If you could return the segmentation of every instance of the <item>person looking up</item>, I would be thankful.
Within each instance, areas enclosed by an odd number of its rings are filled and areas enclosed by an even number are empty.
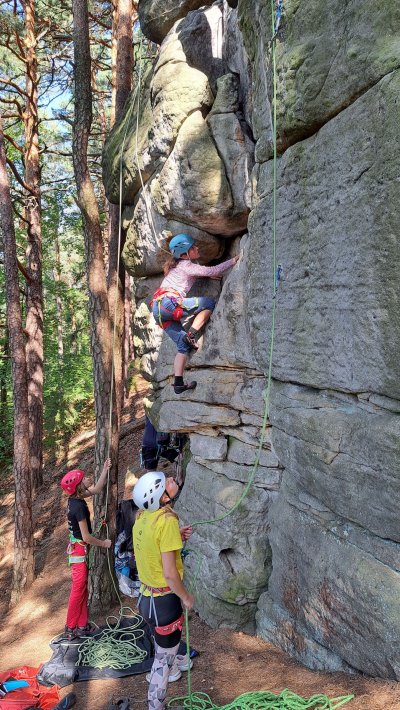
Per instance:
[[[183,544],[192,534],[191,526],[179,527],[179,518],[171,506],[179,491],[179,487],[172,477],[167,477],[161,472],[148,472],[141,477],[133,488],[133,501],[140,510],[136,518],[132,533],[135,558],[140,582],[139,612],[154,631],[155,643],[155,655],[149,678],[148,703],[148,710],[164,710],[166,694],[169,680],[177,680],[180,675],[171,678],[171,670],[176,671],[176,661],[183,624],[183,608],[189,611],[194,607],[194,597],[183,584],[183,565],[181,555]],[[188,670],[186,658],[180,655],[177,670]]]

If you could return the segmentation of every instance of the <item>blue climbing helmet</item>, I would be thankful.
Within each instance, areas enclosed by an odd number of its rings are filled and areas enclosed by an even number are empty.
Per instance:
[[[182,233],[173,237],[169,243],[169,249],[175,258],[178,258],[187,252],[195,244],[194,240],[191,236],[187,234]]]

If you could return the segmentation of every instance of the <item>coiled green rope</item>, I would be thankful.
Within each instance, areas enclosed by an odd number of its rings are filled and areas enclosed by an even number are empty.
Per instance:
[[[78,649],[78,655],[77,666],[88,666],[101,669],[110,668],[117,670],[126,669],[133,665],[143,662],[147,657],[147,651],[138,647],[137,641],[144,636],[143,628],[139,628],[143,618],[136,614],[132,614],[132,622],[129,626],[121,628],[122,612],[118,617],[112,616],[107,617],[106,622],[108,628],[100,630],[98,634],[85,637]],[[117,622],[115,626],[110,625],[114,618]]]
[[[320,694],[314,695],[307,699],[301,697],[285,688],[278,696],[269,691],[261,691],[244,693],[227,705],[221,706],[215,705],[206,693],[198,692],[193,693],[189,696],[176,697],[167,704],[167,707],[172,709],[178,705],[186,710],[336,710],[352,699],[354,695],[342,696],[330,699],[325,695]]]

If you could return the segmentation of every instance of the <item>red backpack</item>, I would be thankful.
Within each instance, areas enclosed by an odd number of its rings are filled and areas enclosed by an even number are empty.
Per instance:
[[[29,708],[42,708],[42,710],[51,710],[58,702],[60,698],[59,686],[55,685],[51,687],[47,687],[38,683],[36,676],[40,669],[26,666],[20,668],[8,670],[0,673],[0,683],[3,683],[10,679],[17,680],[24,680],[29,683],[29,687],[20,688],[12,691],[0,698],[0,710],[26,710]]]

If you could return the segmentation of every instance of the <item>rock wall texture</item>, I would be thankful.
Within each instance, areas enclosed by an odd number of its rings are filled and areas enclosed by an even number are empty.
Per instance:
[[[379,7],[371,0],[361,2],[286,0],[276,46],[277,72],[277,251],[285,276],[278,287],[270,417],[253,486],[239,507],[220,522],[197,526],[192,539],[197,554],[188,557],[187,575],[196,579],[197,610],[210,624],[231,626],[260,634],[313,668],[356,671],[400,680],[400,635],[400,307],[398,270],[400,265],[400,157],[400,4],[392,0]],[[272,92],[270,3],[260,0],[202,3],[191,0],[140,0],[139,11],[143,31],[161,46],[156,64],[142,73],[140,97],[129,101],[123,119],[108,138],[104,159],[105,186],[110,200],[119,201],[119,160],[122,150],[125,262],[136,279],[135,343],[143,371],[153,386],[148,411],[157,429],[190,432],[190,455],[178,511],[187,522],[221,517],[238,501],[253,469],[261,429],[271,331],[272,293]],[[189,361],[190,374],[199,382],[195,391],[176,397],[170,384],[175,347],[153,322],[148,305],[162,272],[161,230],[188,231],[199,241],[203,264],[241,251],[240,262],[220,282],[198,282],[192,293],[217,295],[218,302],[199,351]]]

